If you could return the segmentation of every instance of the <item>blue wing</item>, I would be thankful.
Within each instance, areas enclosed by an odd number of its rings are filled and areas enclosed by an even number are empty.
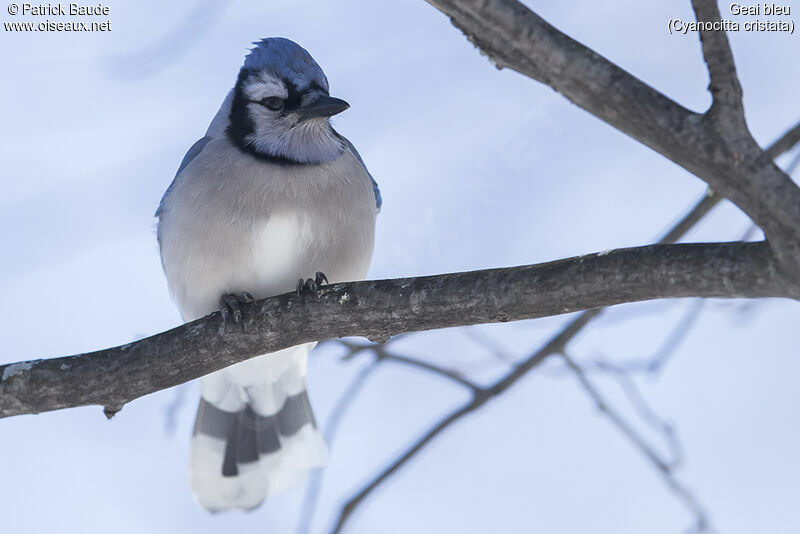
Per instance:
[[[377,183],[367,168],[363,160],[358,152],[352,143],[348,139],[343,136],[339,135],[339,136],[346,144],[362,165],[370,178],[372,184],[375,197],[378,211],[380,211],[382,204],[382,197]]]
[[[186,166],[188,166],[195,157],[200,154],[203,149],[212,139],[213,137],[205,136],[193,144],[189,149],[183,159],[176,174],[176,177],[183,171]]]
[[[154,216],[159,216],[165,198],[169,195],[175,180],[180,174],[203,149],[213,138],[208,136],[205,136],[193,144],[189,149],[183,159],[176,173],[175,178],[164,194],[157,210]]]

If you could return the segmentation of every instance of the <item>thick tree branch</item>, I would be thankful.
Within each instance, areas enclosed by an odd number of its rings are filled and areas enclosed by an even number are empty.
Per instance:
[[[0,417],[89,405],[103,405],[111,415],[132,399],[194,379],[252,357],[307,342],[343,336],[361,336],[380,341],[404,332],[543,317],[642,300],[683,297],[781,297],[796,298],[800,296],[779,272],[765,243],[726,243],[636,247],[536,265],[413,278],[337,284],[324,289],[318,299],[288,293],[244,307],[246,331],[220,335],[221,318],[218,312],[174,329],[131,344],[87,354],[0,366]]]
[[[750,136],[743,121],[717,120],[714,105],[709,113],[702,115],[689,111],[590,49],[557,30],[517,0],[426,0],[449,16],[454,24],[501,68],[507,67],[548,85],[577,105],[661,154],[702,179],[715,191],[734,202],[765,231],[782,269],[793,279],[800,279],[800,189],[771,160]],[[718,100],[735,109],[739,90],[727,40],[724,35],[706,36],[707,61],[712,68],[712,87],[719,86]],[[704,17],[713,10],[708,2],[697,0],[699,15]]]

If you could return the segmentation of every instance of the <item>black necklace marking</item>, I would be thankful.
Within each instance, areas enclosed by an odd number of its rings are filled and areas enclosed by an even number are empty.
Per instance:
[[[300,161],[281,155],[268,154],[260,151],[244,140],[255,132],[255,124],[246,107],[252,103],[264,105],[261,101],[252,101],[246,97],[242,88],[244,82],[253,72],[243,67],[239,73],[235,87],[233,100],[226,133],[235,146],[243,152],[263,161],[281,165],[304,165],[312,163]],[[326,95],[329,93],[314,81],[307,89],[300,91],[294,84],[287,80],[282,80],[287,89],[288,96],[285,100],[282,116],[300,107],[303,95],[316,89]]]

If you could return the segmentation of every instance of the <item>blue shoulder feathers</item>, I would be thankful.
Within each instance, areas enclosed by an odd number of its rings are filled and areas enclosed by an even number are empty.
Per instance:
[[[377,183],[367,168],[363,160],[353,144],[349,140],[343,136],[339,135],[349,149],[362,165],[369,176],[373,187],[373,191],[375,196],[377,209],[380,211],[382,204],[382,197]]]

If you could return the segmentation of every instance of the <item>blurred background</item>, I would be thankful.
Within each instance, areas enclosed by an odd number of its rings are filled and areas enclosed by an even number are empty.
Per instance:
[[[174,327],[182,321],[169,297],[158,257],[153,212],[186,151],[202,135],[233,82],[252,40],[283,35],[306,47],[327,73],[332,93],[352,104],[334,125],[356,145],[383,192],[372,278],[397,277],[526,264],[652,242],[706,192],[702,181],[584,112],[550,89],[511,71],[498,71],[437,11],[423,1],[110,1],[112,31],[104,33],[0,33],[0,163],[0,363],[72,354],[118,345]],[[344,532],[509,532],[678,533],[696,523],[699,507],[719,533],[800,532],[798,304],[790,301],[683,301],[623,305],[605,314],[573,340],[568,355],[585,368],[599,391],[658,456],[681,460],[668,477],[603,413],[560,359],[553,358],[436,439],[368,497],[349,520]],[[0,513],[4,533],[330,532],[342,505],[440,419],[469,400],[469,391],[432,373],[386,361],[375,367],[369,350],[343,360],[345,347],[331,341],[311,354],[308,387],[320,426],[333,436],[330,466],[314,479],[318,497],[312,514],[305,488],[274,498],[252,513],[209,514],[194,503],[187,484],[188,445],[198,394],[196,382],[138,399],[108,422],[98,406],[0,420]],[[689,1],[528,2],[529,7],[560,29],[695,111],[709,106],[708,81],[696,35],[669,35],[669,18],[694,19]],[[457,371],[480,384],[489,384],[552,337],[570,317],[413,334],[389,343],[391,351]],[[743,88],[748,121],[756,140],[766,145],[800,119],[800,41],[796,33],[730,33]],[[740,240],[751,224],[735,207],[723,202],[685,238],[691,241]],[[608,365],[640,370],[654,355],[666,362],[655,371],[616,375]],[[3,22],[44,19],[9,15],[3,9]],[[777,160],[785,168],[798,150]]]

